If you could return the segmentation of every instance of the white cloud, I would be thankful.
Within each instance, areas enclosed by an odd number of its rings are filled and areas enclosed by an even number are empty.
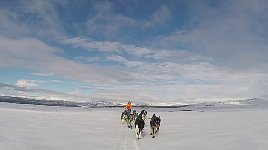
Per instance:
[[[211,60],[211,58],[202,56],[202,55],[192,52],[184,50],[157,50],[159,51],[155,51],[153,54],[145,56],[145,57],[150,58],[152,58],[156,60],[165,61],[167,60],[171,62],[187,63],[200,62],[210,62]]]
[[[137,61],[130,61],[123,57],[118,55],[111,55],[113,56],[109,56],[106,58],[108,61],[117,62],[123,64],[128,67],[132,68],[133,67],[140,67],[146,64],[145,62]]]
[[[102,41],[96,41],[89,39],[81,37],[74,37],[76,38],[71,38],[62,40],[62,43],[68,45],[75,46],[73,47],[78,47],[91,51],[97,50],[102,52],[113,53],[120,53],[125,52],[133,56],[138,57],[142,57],[146,55],[149,55],[154,53],[154,50],[148,48],[131,45],[123,44],[118,42]]]
[[[104,58],[106,60],[119,63],[125,65],[132,75],[134,75],[137,81],[143,81],[147,83],[157,82],[167,82],[171,80],[181,82],[188,84],[200,83],[205,84],[223,84],[228,82],[234,78],[239,78],[241,74],[240,72],[232,72],[232,70],[227,70],[212,63],[210,63],[212,59],[192,52],[188,52],[183,50],[154,50],[149,48],[143,47],[136,47],[132,45],[128,45],[119,43],[113,44],[118,46],[112,47],[108,41],[102,42],[99,47],[93,47],[102,52],[102,47],[113,48],[109,51],[104,51],[110,54]],[[82,47],[79,45],[91,45],[86,43],[89,43],[93,41],[87,41],[82,38],[75,38],[78,42],[70,44],[77,44],[76,47]],[[121,55],[122,51],[131,55],[127,58]],[[249,78],[243,78],[245,82]],[[135,71],[129,70],[134,67]],[[68,43],[68,39],[65,42],[66,45]],[[116,49],[121,51],[116,52]],[[257,76],[257,73],[252,73]],[[89,49],[91,47],[84,47]],[[154,58],[154,61],[150,60]]]
[[[42,83],[42,81],[34,80],[25,80],[21,79],[23,80],[18,80],[16,84],[18,87],[23,87],[27,88],[31,87],[35,87],[39,86],[40,83]]]
[[[86,64],[82,64],[77,62],[71,61],[57,55],[61,50],[47,45],[41,41],[36,39],[12,39],[0,37],[1,48],[0,49],[2,54],[0,57],[1,68],[20,68],[43,74],[49,74],[75,80],[95,82],[97,86],[93,86],[96,91],[93,96],[114,97],[128,98],[153,99],[174,99],[177,97],[183,98],[196,97],[194,98],[203,97],[240,97],[263,95],[267,89],[267,84],[261,84],[267,82],[267,74],[252,72],[246,74],[242,72],[232,72],[205,61],[194,61],[189,58],[189,61],[181,62],[169,61],[171,56],[175,54],[182,57],[193,57],[195,54],[180,52],[176,53],[173,51],[159,51],[146,48],[153,52],[151,55],[161,61],[148,61],[147,58],[150,54],[142,53],[140,58],[133,54],[130,60],[122,56],[109,52],[107,57],[103,60],[107,60],[125,65],[126,67],[115,66],[111,68]],[[101,83],[110,83],[113,85],[100,87]],[[131,50],[135,46],[123,45]],[[31,82],[32,86],[39,83]],[[113,81],[121,81],[116,84]],[[160,54],[164,54],[162,59]]]
[[[79,37],[74,37],[76,38],[71,38],[62,40],[62,43],[75,46],[76,47],[81,47],[88,50],[92,50],[97,49],[104,52],[117,52],[122,51],[125,47],[126,46],[117,42],[102,41],[100,42],[92,40],[87,38]]]
[[[37,76],[41,76],[45,77],[52,76],[52,74],[38,73],[28,73],[31,75]]]
[[[212,61],[212,58],[202,56],[202,55],[184,50],[174,50],[156,49],[147,47],[143,47],[116,42],[104,41],[97,41],[90,39],[89,39],[82,37],[75,37],[73,38],[65,39],[60,42],[65,45],[70,45],[74,47],[81,48],[90,51],[98,51],[106,53],[109,55],[116,55],[118,60],[112,59],[117,62],[122,61],[126,62],[125,60],[121,60],[123,59],[117,57],[125,54],[128,54],[130,58],[132,63],[138,63],[138,61],[134,61],[140,59],[147,61],[146,60],[154,59],[152,60],[156,61],[184,63],[201,62],[203,62]],[[91,62],[96,59],[90,57],[86,59],[87,62]],[[113,56],[108,57],[111,58],[115,56]]]
[[[69,38],[62,40],[62,44],[69,45],[73,46],[74,47],[85,49],[91,51],[99,51],[107,53],[116,54],[120,54],[124,53],[128,54],[132,57],[140,57],[145,59],[147,58],[151,58],[157,60],[164,60],[182,62],[204,61],[208,61],[212,58],[202,56],[202,55],[196,53],[190,52],[188,52],[184,50],[171,50],[155,49],[146,47],[142,47],[133,45],[125,44],[117,42],[103,41],[97,41],[90,39],[82,37],[75,37],[73,38]]]
[[[57,55],[61,50],[55,47],[51,47],[39,40],[30,38],[18,39],[11,39],[3,37],[0,37],[1,48],[0,49],[1,53],[0,60],[0,68],[22,68],[32,72],[36,72],[44,74],[49,74],[64,77],[69,79],[73,79],[81,81],[96,82],[121,81],[129,81],[134,80],[132,76],[116,67],[107,67],[98,65],[98,66],[87,64],[83,64],[66,59]]]
[[[206,62],[187,63],[165,62],[139,62],[139,65],[135,66],[136,68],[134,75],[139,79],[137,82],[133,82],[126,85],[118,85],[114,87],[102,88],[100,95],[106,96],[125,97],[131,98],[131,94],[133,99],[137,98],[145,99],[145,97],[139,97],[141,93],[143,93],[148,96],[146,99],[176,99],[176,96],[178,99],[199,98],[208,98],[212,99],[223,98],[244,98],[257,97],[267,92],[268,88],[267,84],[268,78],[268,74],[264,73],[248,72],[249,73],[231,71]],[[133,63],[121,56],[113,56],[108,58],[112,61],[118,62],[130,67],[128,64]]]
[[[123,44],[116,42],[111,42],[107,41],[101,42],[89,40],[79,37],[76,38],[66,39],[62,41],[65,44],[71,45],[77,47],[83,48],[91,51],[93,47],[95,50],[108,53],[108,56],[105,57],[105,61],[106,60],[119,63],[125,65],[127,69],[135,67],[136,68],[135,73],[131,72],[139,79],[146,79],[151,81],[157,79],[170,79],[177,79],[183,75],[188,77],[187,78],[205,79],[207,77],[211,77],[214,72],[212,71],[208,72],[208,69],[212,69],[214,65],[210,65],[204,61],[210,59],[194,53],[181,50],[160,50],[143,47],[139,47],[131,45]],[[124,53],[129,54],[129,59],[121,55],[120,54]],[[90,43],[98,43],[93,45]]]
[[[260,0],[254,1],[242,1],[237,0],[233,1],[226,1],[217,3],[215,7],[211,7],[210,3],[198,2],[200,1],[194,2],[190,7],[189,20],[183,29],[179,29],[170,36],[162,37],[155,41],[154,44],[168,47],[168,45],[187,45],[196,52],[204,56],[212,58],[214,64],[237,70],[266,72],[268,71],[267,64],[267,59],[265,58],[268,54],[267,48],[268,48],[267,36],[268,32],[267,27],[267,21],[268,17],[267,13],[268,7],[268,3]]]

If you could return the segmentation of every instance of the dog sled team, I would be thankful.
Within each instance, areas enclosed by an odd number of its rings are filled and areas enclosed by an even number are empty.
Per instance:
[[[125,107],[125,111],[121,113],[121,123],[124,124],[126,123],[128,127],[132,129],[133,125],[135,128],[135,134],[138,139],[139,139],[142,137],[141,135],[145,125],[145,121],[147,118],[147,111],[143,110],[138,114],[139,113],[135,110],[132,111],[132,105],[130,101],[129,101]],[[152,138],[155,138],[156,133],[158,133],[160,126],[160,121],[161,123],[160,115],[158,118],[154,113],[150,121],[150,128],[151,132],[150,135],[152,135]]]

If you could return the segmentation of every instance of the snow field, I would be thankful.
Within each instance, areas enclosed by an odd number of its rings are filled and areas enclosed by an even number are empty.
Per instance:
[[[134,129],[127,128],[126,124],[121,124],[120,119],[122,109],[96,109],[88,111],[83,110],[79,111],[73,111],[67,110],[56,111],[55,107],[46,107],[46,110],[16,109],[17,104],[12,108],[0,107],[0,149],[7,150],[63,150],[72,150],[76,149],[83,150],[93,149],[100,150],[120,150],[124,149],[135,150],[164,150],[162,149],[174,150],[180,149],[189,150],[264,150],[268,149],[268,109],[214,111],[200,112],[196,111],[184,112],[180,111],[176,112],[158,111],[148,110],[147,117],[151,117],[154,113],[161,116],[161,125],[159,134],[153,139],[150,135],[149,119],[147,119],[144,131],[141,139],[136,139]]]

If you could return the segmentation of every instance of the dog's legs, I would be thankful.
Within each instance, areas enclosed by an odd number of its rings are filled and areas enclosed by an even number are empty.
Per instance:
[[[155,127],[152,127],[152,136],[153,134],[152,138],[155,138]]]
[[[132,129],[133,119],[133,117],[131,115],[128,119],[128,127]]]
[[[132,130],[133,121],[132,119],[130,123],[130,127]]]
[[[137,138],[140,139],[141,139],[141,130],[137,125],[137,132],[136,130]]]
[[[139,133],[139,140],[141,137],[141,131],[140,127],[138,131]]]
[[[131,119],[127,118],[126,123],[127,123],[127,127],[130,128],[130,120]]]
[[[139,133],[140,135],[138,125],[136,125],[135,130],[136,138],[140,139],[139,138]]]
[[[159,125],[156,129],[156,132],[155,132],[158,136],[159,130]]]

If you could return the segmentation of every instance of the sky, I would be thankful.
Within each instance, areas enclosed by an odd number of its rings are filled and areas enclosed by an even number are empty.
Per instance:
[[[192,100],[214,100],[236,98],[243,98],[268,97],[268,27],[268,2],[264,0],[172,0],[165,1],[155,0],[63,0],[59,1],[55,0],[0,0],[0,95],[59,97],[64,98],[79,99],[101,98],[119,100],[146,101],[171,101],[178,102]]]

